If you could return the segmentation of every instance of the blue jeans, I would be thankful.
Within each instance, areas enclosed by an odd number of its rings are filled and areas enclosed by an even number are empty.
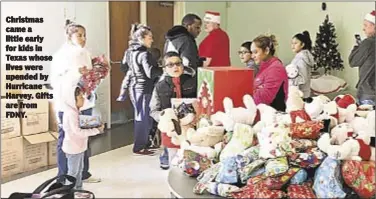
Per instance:
[[[139,151],[147,148],[149,135],[151,127],[152,127],[152,119],[150,116],[150,108],[149,106],[151,98],[151,94],[145,94],[141,91],[137,91],[133,89],[129,89],[130,98],[134,108],[134,141],[133,152],[137,152]]]
[[[67,159],[67,163],[68,171],[67,175],[69,175],[76,178],[76,184],[74,188],[74,189],[81,190],[82,190],[82,176],[84,164],[84,157],[85,152],[81,152],[83,153],[75,154],[66,154]]]
[[[370,105],[375,106],[375,102],[372,100],[360,100],[359,103],[361,105]]]
[[[58,112],[59,123],[58,126],[59,135],[57,145],[57,158],[58,176],[64,175],[68,173],[67,160],[67,159],[66,155],[62,149],[62,146],[65,135],[65,133],[62,127],[63,123],[63,112]],[[89,171],[89,146],[88,149],[84,154],[84,164],[82,176],[82,179],[85,180],[91,177],[91,175]],[[81,112],[81,114],[86,115],[91,115],[92,113],[92,109],[88,109]]]

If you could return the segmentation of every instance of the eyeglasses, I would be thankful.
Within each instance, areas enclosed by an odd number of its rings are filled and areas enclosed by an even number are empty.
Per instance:
[[[249,51],[238,51],[239,56],[240,55],[243,55],[248,53],[252,53]]]
[[[174,63],[169,63],[164,66],[168,68],[173,68],[175,66],[179,67],[182,66],[182,62],[178,62]]]

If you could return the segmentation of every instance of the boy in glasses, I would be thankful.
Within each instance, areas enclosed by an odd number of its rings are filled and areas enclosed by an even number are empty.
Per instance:
[[[156,84],[153,92],[150,104],[150,114],[153,119],[157,122],[159,122],[159,116],[160,112],[167,108],[171,108],[171,98],[196,98],[195,78],[193,78],[189,75],[183,74],[184,70],[184,67],[182,63],[182,60],[178,53],[174,52],[167,52],[164,57],[162,66],[164,71],[164,75],[161,78]],[[171,160],[175,155],[179,147],[171,143],[171,138],[166,135],[167,134],[161,131],[162,144],[164,148],[163,152],[160,157],[160,167],[163,169],[169,169],[169,167]]]

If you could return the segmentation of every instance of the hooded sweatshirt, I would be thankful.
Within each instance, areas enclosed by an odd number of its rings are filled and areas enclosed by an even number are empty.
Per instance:
[[[169,52],[175,52],[179,53],[183,61],[184,69],[184,73],[193,76],[197,73],[197,68],[203,65],[200,61],[198,53],[198,48],[194,37],[188,31],[184,26],[178,25],[180,26],[175,26],[168,31],[166,35],[166,41],[164,49],[164,53]]]
[[[129,44],[129,48],[125,51],[123,61],[122,59],[122,64],[127,75],[126,78],[128,78],[126,82],[130,81],[129,84],[129,88],[133,90],[147,94],[152,94],[152,93],[156,79],[158,79],[162,73],[162,68],[158,67],[158,63],[153,58],[151,54],[147,49],[147,48],[137,41],[131,41]]]
[[[62,94],[65,96],[62,100],[62,105],[64,114],[63,117],[63,128],[65,135],[63,142],[62,149],[65,153],[70,154],[78,154],[83,152],[87,150],[88,142],[88,137],[96,135],[101,132],[97,129],[81,129],[79,125],[79,111],[76,105],[76,98],[74,94],[75,90],[77,86],[77,78],[67,78],[62,87]]]
[[[63,82],[65,82],[69,79],[75,79],[78,84],[80,77],[81,79],[81,74],[78,72],[80,67],[86,66],[88,70],[92,69],[91,55],[87,49],[67,43],[66,43],[55,53],[54,58],[51,64],[50,82],[53,89],[55,111],[61,112],[63,108],[63,104],[62,100],[65,96],[61,94],[62,90]],[[84,105],[83,110],[90,108],[94,106],[93,101],[93,97],[90,101],[86,99]]]
[[[357,96],[359,100],[370,100],[375,101],[375,36],[366,39],[361,42],[359,46],[355,46],[351,52],[349,58],[349,63],[351,67],[359,67],[359,78],[358,82],[356,86],[357,90]]]
[[[310,88],[311,80],[311,69],[314,65],[314,60],[313,56],[309,50],[301,50],[300,52],[296,54],[294,58],[291,62],[291,64],[295,65],[298,67],[299,73],[302,77],[303,80],[299,86],[299,90],[303,92],[304,96],[304,98],[310,97],[311,91],[311,86]]]

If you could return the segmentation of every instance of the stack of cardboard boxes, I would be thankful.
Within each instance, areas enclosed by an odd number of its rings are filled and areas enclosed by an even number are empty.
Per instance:
[[[58,133],[54,132],[49,129],[49,103],[47,99],[41,100],[23,100],[24,103],[37,103],[37,109],[12,109],[6,108],[6,103],[16,103],[20,104],[20,100],[1,99],[1,176],[2,178],[29,171],[50,165],[56,164],[56,140],[58,136]],[[6,111],[20,112],[25,111],[26,118],[6,118]]]

